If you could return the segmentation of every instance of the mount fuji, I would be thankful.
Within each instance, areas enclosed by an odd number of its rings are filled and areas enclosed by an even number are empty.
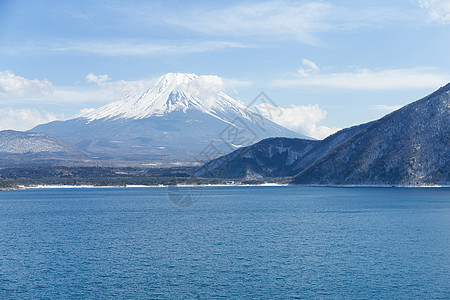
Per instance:
[[[120,100],[91,111],[80,117],[64,121],[56,121],[35,127],[32,132],[46,133],[56,137],[95,156],[99,161],[118,160],[125,162],[153,165],[168,164],[191,164],[195,162],[204,162],[269,137],[284,137],[309,138],[289,130],[252,111],[217,88],[217,83],[221,81],[218,76],[200,76],[193,74],[169,73],[156,80],[154,84],[142,93],[130,94]]]

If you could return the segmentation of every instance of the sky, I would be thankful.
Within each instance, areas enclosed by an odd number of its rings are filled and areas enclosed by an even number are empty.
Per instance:
[[[216,75],[223,79],[226,94],[248,105],[261,92],[265,92],[282,111],[275,121],[298,132],[317,138],[323,138],[339,129],[377,119],[404,105],[419,99],[450,82],[450,0],[423,0],[257,1],[50,1],[0,0],[0,129],[28,130],[40,123],[76,117],[89,110],[119,99],[129,93],[147,86],[156,78],[170,72],[195,73],[199,75]]]

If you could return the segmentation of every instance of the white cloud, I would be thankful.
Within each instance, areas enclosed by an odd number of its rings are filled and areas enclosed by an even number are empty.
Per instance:
[[[116,100],[126,95],[131,94],[142,93],[145,89],[149,87],[154,83],[155,79],[142,80],[128,81],[124,80],[112,81],[108,74],[98,75],[93,73],[89,73],[86,77],[87,83],[95,83],[97,87],[97,90],[93,92],[97,94],[101,99],[112,100]]]
[[[47,52],[61,52],[89,54],[108,56],[137,56],[160,55],[167,55],[205,52],[229,48],[248,48],[253,46],[236,42],[220,41],[207,41],[178,43],[170,42],[142,42],[126,40],[99,41],[65,40],[58,40],[44,44],[35,43],[20,47],[10,47],[7,49],[0,49],[3,52],[11,54],[19,54],[25,52],[38,52],[42,51]]]
[[[319,68],[315,63],[311,61],[306,59],[302,59],[302,64],[303,66],[298,69],[298,72],[300,76],[308,77],[315,73],[319,72],[320,69]]]
[[[321,2],[299,3],[280,1],[269,1],[265,2],[247,3],[240,4],[226,8],[214,9],[209,10],[205,9],[194,11],[188,14],[187,18],[175,18],[169,21],[174,24],[186,27],[192,30],[218,35],[239,36],[269,36],[281,38],[283,39],[287,37],[297,39],[309,43],[316,43],[316,40],[312,33],[320,31],[327,31],[331,29],[330,25],[324,22],[328,16],[332,14],[333,6],[327,3]]]
[[[86,83],[92,83],[92,85],[60,86],[53,87],[52,83],[46,80],[29,80],[14,74],[8,71],[5,71],[0,74],[6,74],[17,82],[14,84],[5,84],[0,77],[0,103],[7,104],[26,104],[28,108],[31,103],[49,104],[76,103],[89,103],[92,105],[96,103],[101,104],[115,101],[130,94],[134,95],[142,93],[148,88],[152,86],[157,78],[130,81],[122,80],[113,81],[108,74],[100,74],[90,73],[85,76]],[[235,79],[222,78],[215,76],[207,76],[200,76],[200,81],[207,80],[211,90],[220,91],[231,90],[238,87],[251,85],[252,81],[247,81]],[[202,86],[199,81],[191,84]],[[47,90],[51,87],[51,93]]]
[[[75,118],[76,118],[84,116],[89,114],[95,111],[95,108],[85,108],[81,109],[75,116],[72,117]]]
[[[251,85],[253,83],[250,81],[243,81],[236,79],[230,79],[224,78],[214,75],[201,75],[196,79],[191,81],[186,84],[181,86],[180,89],[189,93],[195,96],[201,96],[202,100],[204,100],[204,103],[207,108],[213,107],[217,100],[218,93],[238,87]]]
[[[48,80],[28,79],[21,76],[16,75],[10,71],[0,71],[0,93],[17,96],[21,96],[41,94],[47,95],[52,93],[53,89],[52,84]]]
[[[304,65],[310,69],[314,71],[319,71],[319,67],[313,62],[309,60],[305,59],[302,59],[302,61],[303,65]]]
[[[428,14],[431,20],[439,23],[446,24],[450,24],[450,1],[448,0],[418,0],[420,5],[428,11]]]
[[[108,75],[97,75],[93,73],[89,73],[86,77],[86,82],[96,84],[90,87],[84,86],[58,86],[54,87],[50,81],[34,79],[32,80],[16,75],[9,71],[0,71],[0,103],[24,103],[28,104],[33,103],[58,103],[105,102],[112,101],[131,93],[137,93],[142,91],[146,88],[151,85],[154,80],[144,80],[128,81],[122,80],[116,81],[112,81]]]
[[[320,44],[317,33],[330,32],[368,26],[375,24],[387,24],[411,17],[408,13],[392,7],[369,7],[362,9],[350,9],[323,1],[298,1],[277,0],[273,1],[262,1],[244,2],[238,4],[211,8],[203,7],[184,12],[182,17],[176,14],[167,18],[166,22],[195,31],[215,36],[237,37],[264,38],[279,40],[296,40],[309,44]]]
[[[315,71],[313,68],[307,69],[300,68],[296,74],[290,76],[290,78],[276,80],[272,84],[275,86],[287,87],[304,86],[319,86],[324,87],[345,89],[392,90],[406,89],[427,88],[436,88],[446,84],[450,79],[450,74],[443,73],[431,68],[385,69],[387,70],[380,70],[358,69],[345,72],[335,73],[327,73]]]
[[[111,80],[107,74],[103,75],[97,75],[93,73],[89,73],[86,77],[87,82],[93,83],[97,83],[97,84],[106,82]]]
[[[64,119],[64,114],[42,113],[35,109],[22,109],[4,108],[0,108],[0,130],[12,129],[15,130],[27,130],[31,129],[37,125],[53,121],[60,119]]]
[[[304,106],[302,105],[292,105],[288,108],[274,107],[269,104],[262,104],[255,107],[260,111],[268,110],[273,111],[280,111],[280,114],[269,114],[271,120],[289,129],[314,138],[322,139],[336,132],[341,128],[332,128],[318,125],[319,122],[325,119],[327,112],[319,107],[317,104]]]
[[[30,101],[42,103],[88,103],[92,104],[97,103],[101,104],[115,101],[127,95],[142,93],[147,88],[153,84],[154,79],[129,81],[122,80],[114,81],[107,74],[101,75],[90,73],[86,76],[86,82],[95,84],[89,87],[83,86],[56,86],[53,94],[43,97],[34,97],[32,100],[27,98],[18,99],[14,102],[25,102]]]
[[[201,96],[204,103],[207,108],[211,108],[216,103],[217,99],[217,93],[225,91],[225,84],[222,78],[218,76],[212,75],[202,75],[196,79],[191,81],[184,85],[180,86],[180,90],[185,91],[195,96]]]
[[[369,108],[372,110],[381,110],[389,112],[391,112],[401,108],[402,107],[404,107],[401,105],[374,105]]]

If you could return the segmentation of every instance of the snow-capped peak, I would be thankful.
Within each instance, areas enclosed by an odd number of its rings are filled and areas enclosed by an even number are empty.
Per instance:
[[[90,121],[98,119],[115,119],[122,118],[141,119],[153,116],[161,116],[176,111],[182,111],[186,113],[189,110],[193,109],[214,115],[218,112],[225,112],[229,110],[238,111],[245,115],[247,110],[240,102],[233,99],[222,92],[224,88],[223,80],[219,76],[207,75],[199,76],[195,74],[175,73],[169,73],[157,79],[153,85],[142,93],[128,95],[122,99],[99,108],[82,116]]]

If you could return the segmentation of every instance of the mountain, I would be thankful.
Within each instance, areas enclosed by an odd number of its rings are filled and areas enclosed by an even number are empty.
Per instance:
[[[450,83],[435,92],[424,98],[406,106],[374,122],[352,137],[339,145],[330,153],[298,174],[294,179],[294,184],[402,184],[409,185],[432,184],[450,184]]]
[[[242,104],[216,89],[214,85],[218,78],[214,76],[200,76],[193,74],[170,73],[161,77],[150,87],[142,93],[131,94],[120,100],[97,109],[78,118],[65,121],[57,121],[35,127],[32,131],[50,134],[103,159],[120,159],[124,161],[138,161],[143,164],[184,163],[192,163],[196,161],[205,161],[244,146],[250,145],[264,138],[281,136],[308,138],[289,130],[253,112]]]
[[[4,131],[0,131],[0,166],[22,165],[26,165],[44,163],[48,164],[74,161],[78,161],[81,159],[89,159],[88,155],[79,149],[47,134],[40,133],[22,132],[10,130],[6,130]]]
[[[196,176],[205,177],[234,178],[257,177],[276,177],[293,176],[320,159],[327,154],[332,151],[340,144],[371,124],[367,123],[342,130],[328,137],[322,141],[316,141],[292,138],[269,138],[250,146],[236,150],[231,153],[215,159],[198,169],[195,173]]]
[[[450,184],[450,83],[444,87],[424,98],[402,108],[376,121],[344,129],[320,141],[277,138],[267,139],[248,147],[240,149],[211,161],[197,170],[195,175],[205,177],[242,178],[254,179],[266,177],[294,176],[293,184],[350,184],[359,185],[382,184],[403,184],[407,185],[428,184]]]
[[[319,143],[317,143],[315,147],[295,161],[289,173],[291,175],[295,175],[306,168],[313,164],[334,150],[338,146],[342,143],[351,138],[372,124],[372,122],[367,123],[343,129],[336,133],[326,138]]]
[[[195,172],[195,176],[202,177],[237,178],[243,178],[252,179],[266,177],[279,177],[292,175],[294,164],[308,152],[316,147],[319,141],[290,138],[269,138],[250,146],[241,148],[229,154],[218,158],[204,165]]]

